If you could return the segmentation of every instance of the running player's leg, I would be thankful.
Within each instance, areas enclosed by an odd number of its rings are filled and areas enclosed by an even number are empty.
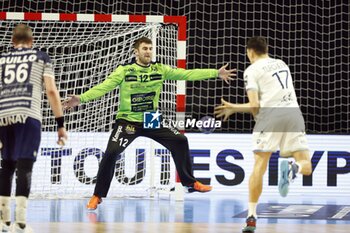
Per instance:
[[[255,152],[254,157],[255,157],[255,161],[252,173],[250,177],[249,184],[249,202],[253,204],[253,208],[249,209],[248,214],[248,216],[252,215],[257,216],[256,211],[256,203],[257,203],[262,192],[263,186],[263,177],[266,171],[268,163],[270,159],[272,153],[270,152]]]
[[[246,226],[241,231],[245,233],[250,233],[255,231],[257,215],[256,210],[259,198],[262,192],[263,188],[263,177],[266,171],[272,152],[276,151],[280,142],[282,134],[270,131],[265,132],[261,130],[257,130],[255,129],[253,133],[253,147],[254,157],[255,161],[252,173],[250,177],[249,184],[249,192],[248,215],[246,221]],[[267,126],[265,122],[264,124],[267,127],[264,127],[269,129],[274,126],[273,122]]]
[[[132,123],[124,120],[118,120],[110,136],[106,151],[100,163],[97,176],[96,185],[94,190],[94,194],[87,205],[88,209],[92,210],[96,209],[98,204],[102,202],[102,197],[106,197],[110,187],[111,182],[113,178],[116,164],[117,156],[124,151],[127,147],[138,135],[138,126],[136,126]],[[134,129],[134,131],[130,132],[129,128]]]
[[[297,173],[308,176],[312,174],[312,166],[309,151],[307,150],[303,150],[301,151],[296,151],[292,153],[293,156],[296,162],[295,163],[297,166]]]
[[[156,141],[168,149],[171,153],[179,176],[181,181],[182,185],[188,187],[188,192],[196,191],[203,192],[207,192],[211,190],[211,186],[204,185],[195,179],[193,173],[192,162],[190,158],[190,154],[188,141],[187,137],[182,134],[177,130],[173,128],[172,129],[166,128],[162,128],[160,129],[155,129],[143,130],[142,135],[150,138]]]
[[[257,214],[256,211],[257,205],[259,198],[261,195],[263,187],[263,177],[266,171],[268,163],[272,153],[270,152],[255,152],[254,155],[255,161],[252,173],[249,180],[249,195],[248,212],[248,216],[246,221],[246,225],[243,229],[242,232],[254,232],[256,225]]]
[[[311,161],[308,148],[307,140],[305,136],[305,133],[301,132],[285,132],[280,147],[281,151],[280,153],[282,157],[286,157],[293,156],[296,162],[294,163],[290,162],[286,160],[282,161],[280,166],[280,170],[279,191],[282,197],[286,197],[289,191],[289,186],[291,181],[296,178],[296,174],[300,173],[304,175],[310,175],[312,172],[312,168]]]

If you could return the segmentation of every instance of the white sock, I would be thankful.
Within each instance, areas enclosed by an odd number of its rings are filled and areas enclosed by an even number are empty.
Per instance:
[[[0,196],[0,213],[1,211],[0,217],[3,217],[0,220],[0,222],[6,223],[4,222],[10,222],[11,220],[11,210],[10,206],[11,202],[11,197],[7,196]]]
[[[295,163],[298,167],[298,172],[297,173],[301,174],[302,166],[300,163],[296,162]]]
[[[15,218],[15,222],[17,223],[26,224],[26,218],[27,206],[27,202],[28,198],[24,196],[16,196],[16,203]]]
[[[248,217],[252,216],[253,215],[256,219],[257,217],[256,209],[257,207],[257,203],[249,202],[248,205]]]

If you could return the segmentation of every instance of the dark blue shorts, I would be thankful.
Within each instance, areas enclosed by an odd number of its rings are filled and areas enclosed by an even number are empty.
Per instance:
[[[0,126],[0,139],[1,155],[2,159],[7,160],[17,161],[19,159],[29,159],[35,161],[37,156],[40,143],[41,139],[41,124],[38,120],[28,117],[24,123],[17,123],[4,126]]]

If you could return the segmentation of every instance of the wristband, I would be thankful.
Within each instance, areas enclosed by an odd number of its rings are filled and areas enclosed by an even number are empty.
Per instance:
[[[59,117],[55,118],[58,128],[63,128],[64,126],[64,117],[62,116],[63,117]]]

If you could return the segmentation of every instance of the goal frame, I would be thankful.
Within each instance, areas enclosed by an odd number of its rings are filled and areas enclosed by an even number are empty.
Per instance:
[[[177,68],[186,68],[186,41],[187,21],[186,16],[172,16],[150,15],[128,15],[106,14],[89,14],[67,13],[54,13],[32,12],[0,12],[0,21],[12,20],[31,21],[66,21],[77,22],[81,21],[90,22],[113,22],[136,23],[153,23],[172,24],[176,25],[178,29],[177,44]],[[176,120],[181,121],[185,121],[186,101],[186,82],[183,80],[176,80]],[[183,200],[183,190],[178,176],[176,173],[175,198],[177,200]],[[185,133],[185,127],[181,125],[178,130],[182,133]]]
[[[63,13],[50,13],[16,12],[0,12],[0,20],[13,20],[36,21],[40,21],[44,20],[49,21],[76,21],[99,22],[118,22],[141,23],[155,23],[174,24],[178,27],[177,50],[177,68],[186,68],[186,23],[187,21],[186,16],[165,16],[143,15],[126,15],[104,14],[85,14]],[[186,84],[184,80],[177,80],[176,107],[176,120],[185,120],[186,98]],[[184,133],[185,128],[183,127],[179,130]]]

